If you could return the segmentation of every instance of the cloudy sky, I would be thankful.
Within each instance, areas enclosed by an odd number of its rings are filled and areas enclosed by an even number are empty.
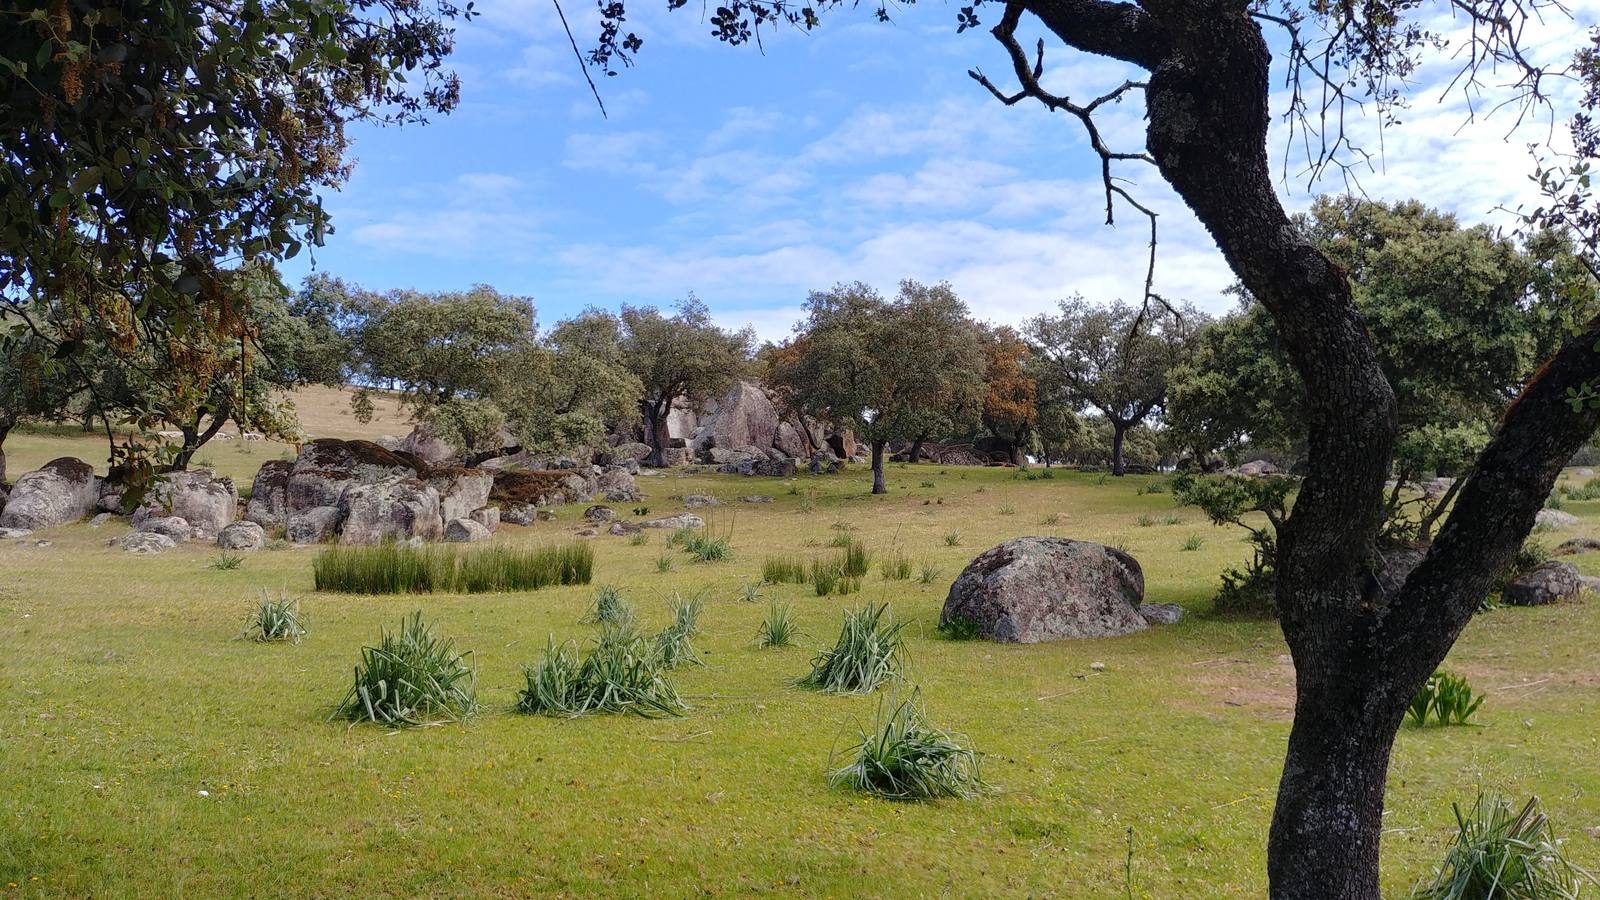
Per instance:
[[[1075,121],[1032,104],[1004,107],[965,74],[977,66],[1007,88],[1008,59],[985,30],[955,33],[955,6],[910,6],[884,25],[862,12],[834,14],[818,31],[769,33],[764,49],[731,49],[714,41],[696,3],[669,14],[664,0],[631,0],[629,25],[646,39],[638,65],[608,79],[595,72],[610,118],[602,118],[549,0],[485,0],[482,16],[459,28],[455,63],[464,87],[460,109],[423,127],[355,131],[356,176],[326,200],[337,229],[327,246],[284,267],[293,280],[316,268],[375,289],[450,290],[480,282],[533,298],[545,325],[592,305],[669,304],[693,291],[726,326],[752,325],[767,339],[787,333],[808,290],[860,279],[889,292],[901,278],[951,282],[980,318],[1015,323],[1076,292],[1101,301],[1141,296],[1147,224],[1134,214],[1106,227],[1096,164]],[[1418,197],[1472,221],[1511,222],[1497,207],[1530,203],[1528,143],[1550,135],[1548,115],[1513,131],[1514,112],[1483,116],[1496,97],[1470,99],[1445,87],[1459,67],[1447,59],[1420,72],[1402,123],[1379,132],[1368,119],[1352,127],[1373,155],[1372,168],[1359,170],[1360,188],[1376,199]],[[1121,170],[1138,196],[1162,214],[1157,291],[1221,312],[1231,277],[1209,238],[1152,170],[1133,164]],[[1047,48],[1047,87],[1076,98],[1097,96],[1137,73],[1112,63]],[[1530,31],[1536,54],[1565,58],[1600,11],[1600,0],[1574,6],[1577,21],[1548,21]],[[1308,186],[1302,156],[1284,152],[1282,133],[1275,146],[1286,204],[1302,209],[1316,193],[1345,190],[1337,176]],[[1142,102],[1137,94],[1104,115],[1102,127],[1115,148],[1143,149]],[[590,5],[566,0],[580,47],[597,32]]]

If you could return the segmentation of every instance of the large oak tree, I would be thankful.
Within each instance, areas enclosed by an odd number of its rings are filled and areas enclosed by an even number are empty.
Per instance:
[[[1115,202],[1138,203],[1114,169],[1129,163],[1151,163],[1205,226],[1242,284],[1273,318],[1288,357],[1304,382],[1308,472],[1279,537],[1277,603],[1297,675],[1297,702],[1268,845],[1270,891],[1277,898],[1377,898],[1383,793],[1394,739],[1410,698],[1446,655],[1494,579],[1522,543],[1562,466],[1600,423],[1600,318],[1589,318],[1549,359],[1508,408],[1423,560],[1408,573],[1392,573],[1379,547],[1384,487],[1394,465],[1396,396],[1344,270],[1294,224],[1279,198],[1268,141],[1274,98],[1287,98],[1286,114],[1307,133],[1313,166],[1351,151],[1341,129],[1347,103],[1367,97],[1387,116],[1424,54],[1455,54],[1468,89],[1484,88],[1475,76],[1491,67],[1513,74],[1512,99],[1529,100],[1547,82],[1521,42],[1531,16],[1561,14],[1555,3],[1536,0],[1137,0],[980,0],[959,10],[960,28],[972,28],[998,6],[1000,19],[991,32],[1005,52],[1016,88],[1004,89],[976,71],[973,75],[1003,103],[1038,102],[1079,122],[1102,166],[1108,216]],[[1078,101],[1047,88],[1043,38],[1032,55],[1017,35],[1025,17],[1072,50],[1129,64],[1148,74],[1096,96],[1091,85],[1073,85]],[[776,21],[813,29],[841,0],[797,8],[775,0],[728,0],[710,21],[716,38],[742,44]],[[1559,162],[1545,166],[1544,189],[1563,202],[1539,214],[1577,227],[1585,239],[1600,238],[1600,217],[1586,172]],[[1145,148],[1109,147],[1094,117],[1107,103],[1142,96],[1146,111]],[[594,61],[605,65],[638,49],[638,39],[622,29],[626,3],[611,5]],[[1425,25],[1427,14],[1452,11],[1471,26],[1464,48],[1443,47]],[[1588,81],[1585,111],[1600,104],[1600,59],[1573,30],[1578,74]],[[1583,114],[1572,121],[1578,151],[1591,159],[1600,148],[1600,126]],[[1287,43],[1288,90],[1276,93],[1268,33]]]

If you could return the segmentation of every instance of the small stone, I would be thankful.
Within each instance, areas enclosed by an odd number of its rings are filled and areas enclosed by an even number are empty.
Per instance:
[[[587,521],[595,523],[604,523],[612,521],[616,518],[615,512],[609,507],[602,505],[595,505],[586,509],[584,513],[584,517]]]
[[[1090,670],[1098,672],[1106,670],[1106,664],[1096,660],[1089,665]]]
[[[685,507],[692,509],[707,507],[713,507],[721,505],[719,501],[713,495],[686,495],[683,500]]]
[[[745,496],[740,498],[741,502],[753,504],[769,504],[774,502],[774,498],[769,496],[761,495]]]
[[[111,543],[119,545],[128,552],[139,554],[156,554],[172,549],[176,546],[176,542],[170,537],[165,534],[154,532],[133,532]]]
[[[224,527],[217,537],[218,546],[226,550],[254,551],[263,549],[267,543],[266,531],[257,523],[250,521],[239,521]]]
[[[1185,611],[1183,607],[1177,604],[1146,603],[1139,606],[1139,612],[1147,622],[1153,625],[1170,625],[1177,624],[1182,618]]]
[[[89,523],[90,527],[99,528],[116,518],[115,514],[108,512],[102,512],[93,517]]]
[[[0,528],[0,540],[19,540],[27,537],[32,534],[32,529],[16,528]]]
[[[642,528],[697,528],[702,527],[706,524],[700,516],[691,514],[681,514],[679,515],[656,518],[639,523]]]

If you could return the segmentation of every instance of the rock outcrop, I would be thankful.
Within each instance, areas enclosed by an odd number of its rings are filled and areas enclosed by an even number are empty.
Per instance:
[[[1582,586],[1577,568],[1569,563],[1557,562],[1548,562],[1512,580],[1502,591],[1502,601],[1513,606],[1536,606],[1576,598]]]
[[[982,636],[995,641],[1030,643],[1060,639],[1110,637],[1139,631],[1149,627],[1139,611],[1145,588],[1140,565],[1124,551],[1096,544],[1053,537],[1024,537],[1002,543],[978,556],[953,583],[941,614],[941,625],[960,618],[974,623]]]
[[[266,548],[268,541],[266,531],[258,523],[247,521],[233,523],[226,527],[218,534],[217,545],[224,550],[245,551],[256,551]]]
[[[96,510],[100,494],[100,479],[95,476],[92,467],[78,459],[63,456],[45,464],[41,469],[22,475],[12,488],[0,516],[0,527],[33,530],[73,523],[92,515]]]
[[[139,508],[134,511],[132,521],[137,528],[148,517],[178,517],[187,521],[197,539],[214,540],[221,531],[237,519],[238,496],[231,478],[217,478],[211,470],[202,468],[185,471],[166,473],[158,476]]]

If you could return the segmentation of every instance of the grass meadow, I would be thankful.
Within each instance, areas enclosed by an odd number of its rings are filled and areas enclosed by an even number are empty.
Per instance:
[[[421,896],[636,895],[1204,897],[1262,896],[1267,826],[1293,703],[1293,675],[1275,624],[1210,616],[1219,571],[1248,555],[1240,530],[1213,527],[1163,493],[1141,493],[1155,479],[1060,472],[1030,481],[1009,470],[890,466],[890,495],[872,498],[866,468],[790,481],[670,473],[639,478],[652,517],[681,510],[683,494],[719,495],[710,528],[731,535],[732,559],[701,562],[652,531],[641,545],[625,537],[595,536],[593,583],[531,592],[362,596],[315,592],[309,547],[254,553],[234,571],[207,567],[217,550],[197,543],[149,558],[105,546],[127,526],[74,526],[34,535],[52,543],[0,544],[0,887],[36,896]],[[1451,801],[1471,802],[1479,785],[1541,798],[1578,864],[1600,869],[1600,602],[1486,612],[1470,626],[1446,666],[1489,695],[1472,728],[1403,728],[1395,750],[1384,841],[1385,893],[1402,894],[1440,858],[1452,833]],[[1112,640],[1009,646],[941,638],[936,619],[950,583],[973,556],[1004,538],[1045,533],[1124,546],[1143,564],[1149,601],[1183,603],[1192,613],[1180,624]],[[891,687],[858,697],[797,688],[817,649],[833,644],[846,610],[886,601],[905,626],[906,666],[932,724],[969,738],[995,791],[970,799],[907,803],[865,798],[827,780]],[[670,677],[690,710],[683,718],[594,716],[572,719],[515,713],[524,667],[540,660],[549,639],[590,641],[598,627],[580,623],[602,585],[615,587],[651,632],[671,620],[670,598],[704,591],[695,648],[706,665],[679,667]],[[364,646],[417,610],[476,667],[478,715],[463,722],[398,731],[331,720]],[[751,585],[769,557],[824,558],[841,531],[865,544],[874,560],[856,595],[819,597],[809,584]],[[306,634],[297,643],[238,640],[262,593],[298,598]],[[567,544],[580,524],[582,503],[530,528],[504,527],[494,540],[512,547]],[[760,648],[757,635],[775,600],[788,605],[799,634],[791,647]],[[1600,536],[1600,501],[1567,503],[1583,525],[1551,537]],[[13,473],[55,454],[37,434],[20,439]],[[888,577],[878,562],[901,554],[932,579]],[[1598,555],[1572,558],[1588,573],[1600,574]],[[750,493],[775,495],[775,504],[739,504]]]

